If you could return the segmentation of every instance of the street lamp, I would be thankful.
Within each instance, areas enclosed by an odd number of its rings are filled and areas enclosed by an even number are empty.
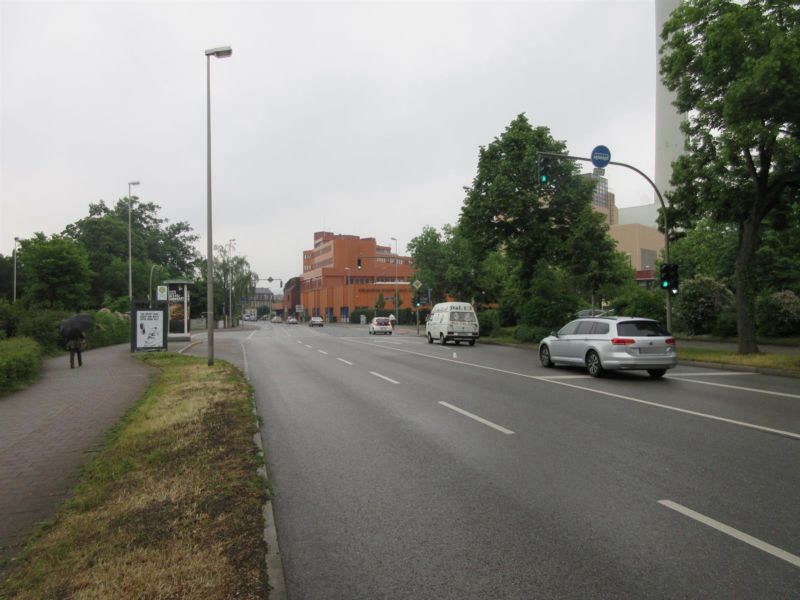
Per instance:
[[[13,298],[12,303],[16,302],[17,293],[16,288],[17,279],[16,275],[17,257],[17,245],[19,241],[19,237],[14,237],[13,265]]]
[[[207,58],[207,305],[208,355],[208,366],[214,366],[214,316],[213,269],[212,213],[211,170],[211,131],[210,108],[210,59],[212,55],[218,58],[223,58],[231,56],[233,50],[227,46],[204,51]]]
[[[352,287],[350,271],[351,271],[350,267],[344,267],[344,269],[347,273],[346,274],[346,280],[348,291],[348,322],[349,324],[351,319],[352,299]]]
[[[228,285],[229,291],[228,314],[228,319],[229,327],[233,327],[232,312],[232,289],[233,285],[232,276],[232,263],[231,259],[232,255],[232,247],[236,240],[231,238],[228,242]]]
[[[131,235],[132,205],[133,199],[131,195],[131,186],[137,186],[141,183],[138,181],[133,181],[128,183],[129,192],[128,195],[128,252],[129,290],[129,299],[132,309],[132,302],[133,298],[132,289],[132,233]]]
[[[391,240],[395,241],[395,282],[396,286],[394,300],[396,316],[397,321],[399,322],[399,313],[398,298],[399,294],[398,271],[398,262],[399,258],[398,249],[398,239],[392,236]]]
[[[157,264],[153,264],[151,267],[149,280],[148,291],[148,296],[149,306],[152,310],[153,307],[152,296],[152,278],[154,269],[157,268],[162,269],[163,267]]]

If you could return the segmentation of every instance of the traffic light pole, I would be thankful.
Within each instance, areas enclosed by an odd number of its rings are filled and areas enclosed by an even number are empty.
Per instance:
[[[607,165],[612,165],[624,167],[634,171],[644,178],[651,186],[655,192],[658,198],[662,208],[664,231],[665,253],[665,261],[670,264],[669,243],[669,225],[667,209],[664,201],[662,195],[653,181],[647,175],[637,168],[629,164],[620,162],[609,161]],[[574,156],[547,152],[538,152],[539,156],[550,157],[560,159],[578,160],[588,162],[592,162],[592,158]],[[666,324],[667,330],[671,332],[672,316],[672,305],[671,292],[668,292],[666,299]]]

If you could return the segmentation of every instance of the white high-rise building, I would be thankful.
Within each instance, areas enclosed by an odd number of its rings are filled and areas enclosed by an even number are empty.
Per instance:
[[[676,96],[663,86],[659,70],[660,56],[659,52],[662,42],[660,35],[666,21],[679,4],[681,0],[655,0],[655,75],[656,95],[655,118],[655,183],[662,195],[670,188],[669,183],[672,172],[672,164],[684,150],[684,136],[680,129],[683,118],[672,103]],[[653,203],[644,205],[619,209],[619,224],[638,223],[655,227],[660,206],[658,199],[654,194]]]

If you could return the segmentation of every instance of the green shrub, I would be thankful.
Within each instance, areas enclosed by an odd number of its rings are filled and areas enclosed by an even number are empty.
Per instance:
[[[6,392],[15,390],[29,383],[38,377],[42,362],[42,353],[39,344],[31,338],[18,337],[12,339],[0,340],[0,392]]]
[[[4,297],[0,301],[0,331],[4,333],[6,337],[12,337],[16,336],[19,323],[25,311],[20,302],[14,303],[9,303]]]
[[[490,336],[494,333],[499,331],[500,327],[500,311],[497,309],[487,309],[478,313],[478,317],[480,328],[480,332],[481,336]]]
[[[756,321],[759,334],[771,337],[789,336],[800,332],[800,299],[793,291],[785,290],[759,297],[756,302]]]
[[[712,330],[713,334],[720,337],[735,337],[738,332],[738,327],[734,307],[730,307],[732,308],[721,311],[716,318]]]
[[[59,310],[29,310],[23,314],[18,325],[17,335],[29,337],[37,341],[45,354],[51,355],[57,353],[64,348],[64,341],[58,330],[60,322],[72,314],[68,312]]]
[[[516,327],[514,331],[514,338],[523,343],[537,343],[549,334],[549,329],[539,326],[533,326],[524,324]]]
[[[676,310],[687,331],[691,335],[708,333],[712,331],[720,313],[731,310],[734,304],[734,297],[730,290],[722,283],[710,277],[699,276],[685,282],[682,287],[675,306]]]
[[[616,315],[641,317],[655,319],[664,324],[666,318],[665,301],[666,303],[665,294],[662,290],[649,290],[636,285],[628,288],[610,303]]]
[[[93,316],[93,326],[90,330],[86,332],[87,344],[88,348],[95,348],[112,345],[130,342],[130,322],[128,318],[118,313],[114,313],[104,309],[93,313],[88,313]]]

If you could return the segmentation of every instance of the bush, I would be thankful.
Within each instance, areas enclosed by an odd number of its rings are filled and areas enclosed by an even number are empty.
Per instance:
[[[118,313],[114,313],[105,308],[92,314],[94,323],[92,328],[86,332],[87,347],[94,348],[130,342],[130,320],[126,317]]]
[[[25,312],[19,322],[18,326],[17,335],[29,337],[37,341],[41,347],[44,354],[53,355],[64,349],[64,341],[58,330],[60,322],[73,314],[68,312],[59,310],[36,310]]]
[[[514,331],[514,338],[523,343],[537,343],[549,334],[549,329],[539,326],[523,325],[518,326]]]
[[[664,324],[666,317],[665,300],[665,293],[660,290],[649,290],[636,285],[628,288],[618,297],[611,302],[611,305],[614,310],[614,314],[622,316],[634,316],[654,319]]]
[[[480,329],[480,336],[490,336],[494,333],[499,331],[500,327],[500,311],[497,309],[487,309],[478,313],[478,317]]]
[[[42,358],[41,348],[34,339],[17,337],[12,339],[0,340],[0,392],[6,392],[16,390],[37,378],[41,368]]]
[[[800,333],[800,299],[793,291],[785,290],[756,298],[756,321],[759,334],[771,337],[789,336]]]
[[[734,305],[734,297],[730,290],[722,283],[710,277],[698,276],[684,283],[675,306],[677,312],[688,333],[692,335],[708,333],[712,331],[719,315],[724,312],[731,310]]]

